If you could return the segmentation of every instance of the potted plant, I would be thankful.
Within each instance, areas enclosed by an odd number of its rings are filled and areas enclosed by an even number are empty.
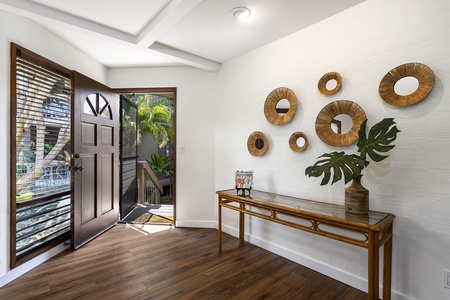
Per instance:
[[[366,127],[367,119],[363,121],[358,132],[358,140],[357,144],[359,154],[347,154],[344,152],[336,152],[326,153],[317,158],[320,159],[312,166],[307,167],[305,171],[305,175],[317,177],[324,175],[320,185],[327,185],[332,178],[331,185],[344,178],[345,184],[353,180],[352,185],[346,188],[345,202],[346,210],[353,213],[364,214],[368,214],[368,192],[361,184],[362,170],[369,165],[368,157],[375,162],[380,162],[389,156],[384,154],[396,146],[391,144],[396,140],[398,131],[400,132],[396,126],[393,118],[385,118],[370,129],[368,135],[366,135]]]

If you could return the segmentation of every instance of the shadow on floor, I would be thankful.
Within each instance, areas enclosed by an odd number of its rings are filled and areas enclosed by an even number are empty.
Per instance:
[[[173,205],[149,204],[137,204],[137,206],[127,215],[123,218],[118,223],[143,224],[154,224],[169,225],[173,225]]]

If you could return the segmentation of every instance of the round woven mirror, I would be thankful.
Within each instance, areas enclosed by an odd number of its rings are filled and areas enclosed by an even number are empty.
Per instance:
[[[268,148],[268,142],[267,138],[264,133],[263,133],[259,131],[254,131],[248,138],[247,143],[247,147],[250,154],[254,156],[259,156],[264,155]]]
[[[264,113],[267,120],[271,123],[275,125],[283,125],[290,121],[294,116],[297,110],[298,105],[298,101],[296,95],[290,88],[281,87],[272,91],[267,97],[265,101],[264,108]],[[287,99],[288,105],[279,105],[279,102],[286,102]]]
[[[355,142],[358,138],[358,132],[362,122],[366,119],[366,115],[363,109],[357,104],[348,100],[337,100],[326,105],[319,113],[316,119],[315,129],[317,134],[322,141],[328,145],[337,147],[341,147],[349,145]],[[344,133],[337,133],[342,131],[338,128],[342,122],[336,117],[343,114],[348,115],[351,119],[352,123],[349,130]]]
[[[396,67],[388,72],[382,79],[379,86],[379,93],[382,99],[387,103],[393,106],[406,106],[416,104],[425,98],[430,92],[434,86],[435,78],[433,71],[428,67],[420,63],[408,63]],[[406,89],[402,88],[403,85]]]
[[[322,76],[318,83],[318,88],[321,93],[325,95],[331,95],[337,92],[340,88],[342,84],[342,78],[340,74],[336,72],[329,72]]]
[[[292,150],[296,152],[301,152],[305,150],[307,148],[308,144],[308,140],[306,135],[302,132],[296,132],[292,134],[289,139],[289,145]]]

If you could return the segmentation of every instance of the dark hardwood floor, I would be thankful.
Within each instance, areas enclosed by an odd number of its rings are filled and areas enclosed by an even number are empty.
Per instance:
[[[174,228],[161,225],[155,227],[163,231],[151,233],[146,231],[142,226],[119,224],[76,251],[67,250],[6,285],[0,289],[0,299],[40,299],[93,299],[97,300],[110,299],[256,299],[367,299],[367,294],[260,248],[247,243],[240,247],[237,239],[227,234],[223,235],[223,253],[217,254],[217,230],[207,229]]]

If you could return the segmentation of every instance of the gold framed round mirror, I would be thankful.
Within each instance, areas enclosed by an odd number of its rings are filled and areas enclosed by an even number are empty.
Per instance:
[[[322,141],[328,145],[337,147],[341,147],[349,145],[355,142],[358,138],[358,132],[362,122],[367,118],[363,109],[357,104],[349,100],[337,100],[326,105],[319,113],[316,119],[315,128],[317,134]],[[350,117],[351,124],[345,124],[346,126],[342,122],[346,122],[345,118],[340,119],[338,115],[346,115]],[[340,129],[346,127],[350,128],[345,133]]]
[[[393,106],[407,106],[415,104],[424,99],[430,92],[434,86],[435,78],[433,71],[430,68],[423,64],[415,62],[416,63],[408,63],[400,65],[389,71],[382,79],[379,86],[379,94],[385,102]]]
[[[264,133],[263,133],[259,131],[254,131],[256,132],[251,133],[247,141],[247,147],[250,154],[254,156],[262,156],[267,151],[268,147],[268,142],[267,138]]]
[[[295,94],[291,89],[285,87],[281,87],[272,91],[267,97],[265,101],[264,108],[264,113],[267,120],[271,123],[278,126],[283,125],[289,122],[294,116],[297,110],[298,104],[298,100]]]
[[[302,132],[295,132],[290,136],[289,141],[289,145],[292,150],[296,152],[301,152],[305,150],[307,148],[308,144],[308,140],[306,134],[305,134]]]
[[[324,95],[330,95],[334,94],[341,88],[342,82],[342,78],[340,74],[336,72],[329,72],[322,76],[318,83],[318,88],[320,92]]]

